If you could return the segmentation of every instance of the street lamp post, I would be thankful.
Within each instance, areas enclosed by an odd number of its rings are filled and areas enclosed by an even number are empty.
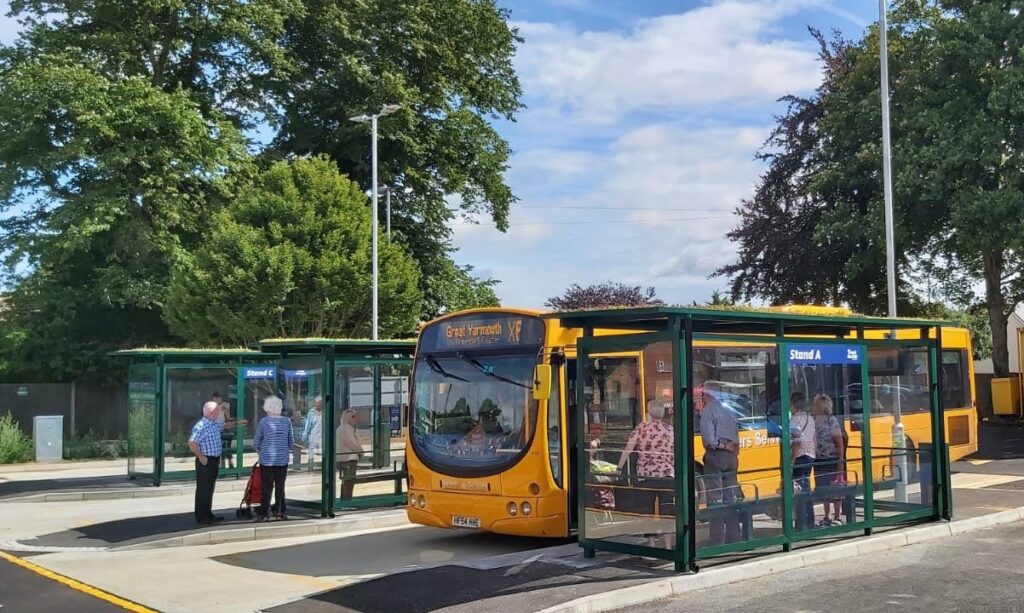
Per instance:
[[[888,302],[888,313],[891,318],[897,317],[897,297],[895,261],[894,212],[892,177],[892,157],[887,35],[887,0],[879,0],[879,33],[882,127],[884,218],[885,224]],[[893,446],[896,451],[896,470],[898,474],[894,496],[896,502],[907,502],[908,468],[905,431],[902,423],[900,377],[896,376],[896,391],[893,406],[894,421],[893,428]],[[895,338],[895,330],[890,335]]]
[[[382,107],[380,112],[370,115],[365,114],[349,118],[350,120],[359,123],[371,122],[371,147],[372,201],[372,340],[378,340],[378,299],[379,277],[378,250],[378,196],[377,131],[378,118],[395,112],[402,107],[396,104],[387,104]]]

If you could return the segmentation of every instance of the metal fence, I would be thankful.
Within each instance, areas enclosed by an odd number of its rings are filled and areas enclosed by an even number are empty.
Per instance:
[[[0,384],[0,415],[10,413],[20,425],[25,433],[32,436],[33,417],[40,415],[63,415],[65,437],[91,431],[105,439],[123,439],[126,435],[127,413],[127,391],[123,385],[112,387],[101,387],[71,383],[46,383],[8,384]]]

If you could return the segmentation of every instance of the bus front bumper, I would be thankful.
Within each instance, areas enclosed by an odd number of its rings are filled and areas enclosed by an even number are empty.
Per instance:
[[[455,517],[473,522],[479,521],[479,530],[510,535],[558,538],[568,536],[564,510],[551,508],[557,500],[553,497],[544,498],[530,497],[482,496],[443,492],[409,490],[410,500],[418,500],[423,495],[425,503],[422,509],[410,503],[406,508],[409,521],[418,524],[443,528],[466,528],[466,525],[457,525]],[[521,510],[524,502],[532,508],[530,515],[523,514]],[[509,512],[509,503],[516,503],[517,513],[514,517]]]

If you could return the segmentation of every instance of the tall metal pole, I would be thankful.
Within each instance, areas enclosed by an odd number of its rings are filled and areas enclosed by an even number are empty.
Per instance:
[[[881,74],[881,93],[883,156],[883,176],[888,292],[888,315],[893,318],[897,316],[895,252],[893,195],[892,180],[892,159],[890,121],[890,105],[887,38],[886,0],[879,0],[879,35]]]
[[[379,273],[378,264],[378,192],[377,131],[378,115],[374,114],[371,118],[372,132],[372,214],[372,340],[378,340],[378,277]]]
[[[883,184],[887,267],[888,313],[891,318],[897,317],[897,292],[896,281],[894,211],[892,179],[892,159],[887,31],[887,0],[879,0],[879,36],[881,80],[882,136],[883,144]],[[897,502],[906,502],[907,498],[908,473],[906,439],[901,413],[901,389],[900,376],[897,374],[893,407],[893,447],[896,451],[896,471],[898,472],[894,497]],[[895,331],[890,335],[895,338]]]

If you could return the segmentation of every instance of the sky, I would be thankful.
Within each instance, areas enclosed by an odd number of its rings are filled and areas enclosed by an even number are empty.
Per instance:
[[[736,248],[724,235],[738,223],[733,211],[743,198],[750,196],[763,166],[753,158],[783,107],[777,99],[786,94],[809,94],[820,81],[821,70],[808,26],[857,38],[878,13],[875,0],[500,0],[524,40],[514,58],[527,105],[514,122],[498,121],[496,126],[514,150],[506,177],[519,201],[511,211],[509,232],[499,233],[488,219],[452,221],[457,263],[474,265],[477,276],[499,279],[498,295],[507,306],[538,307],[571,285],[613,281],[656,288],[657,296],[670,303],[703,301],[729,285],[725,278],[708,278],[713,271],[734,259]],[[0,44],[13,42],[19,27],[7,16],[0,17]],[[10,0],[0,0],[0,13],[7,15]]]
[[[868,24],[877,18],[877,3],[872,0],[502,0],[524,40],[514,60],[527,104],[514,123],[497,124],[515,152],[506,177],[520,201],[513,207],[509,232],[502,234],[485,221],[453,223],[458,262],[475,266],[477,274],[501,280],[497,290],[504,305],[538,307],[573,283],[587,284],[608,281],[655,287],[658,296],[671,304],[708,300],[714,290],[729,287],[725,278],[707,279],[713,271],[734,259],[735,247],[724,235],[738,223],[733,211],[743,198],[750,196],[763,166],[753,158],[783,107],[777,100],[785,94],[809,94],[820,82],[821,70],[808,26],[859,38]]]

